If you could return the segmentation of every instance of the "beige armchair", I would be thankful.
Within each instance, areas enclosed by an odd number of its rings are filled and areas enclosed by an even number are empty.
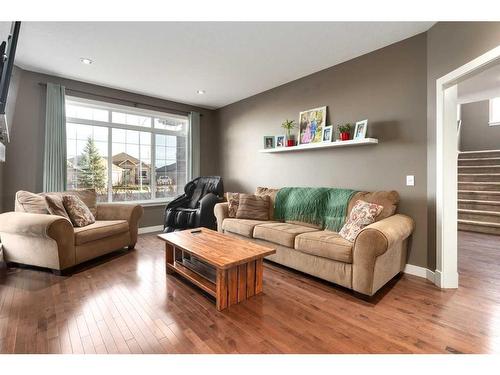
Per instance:
[[[86,261],[117,250],[125,248],[133,249],[137,241],[138,227],[138,222],[143,213],[141,205],[121,204],[97,204],[91,208],[96,214],[96,223],[80,228],[74,228],[68,220],[62,217],[48,214],[22,212],[16,195],[16,212],[11,212],[0,214],[0,239],[3,245],[5,262],[14,263],[43,267],[51,269],[57,274],[68,270],[72,267]]]

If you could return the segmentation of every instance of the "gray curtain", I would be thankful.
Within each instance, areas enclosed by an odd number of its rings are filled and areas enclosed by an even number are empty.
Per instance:
[[[44,166],[43,188],[45,192],[66,191],[66,176],[67,172],[66,167],[66,126],[65,103],[65,87],[59,85],[48,83],[46,94],[46,110],[45,133]]]
[[[191,179],[195,178],[200,176],[200,114],[197,112],[190,112],[189,116],[190,128],[190,147],[191,161],[190,163]]]

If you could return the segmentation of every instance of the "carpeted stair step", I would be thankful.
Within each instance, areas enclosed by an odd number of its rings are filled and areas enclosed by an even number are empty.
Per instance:
[[[500,191],[500,183],[490,182],[458,182],[458,190],[463,190],[484,191]]]
[[[464,190],[459,190],[458,193],[458,199],[483,200],[481,201],[500,201],[500,192],[498,191],[486,191]]]
[[[487,157],[485,158],[479,158],[459,159],[458,162],[458,166],[480,166],[499,165],[500,163],[500,157]]]
[[[470,210],[489,211],[500,212],[500,201],[477,200],[469,199],[458,199],[458,208],[461,209]]]
[[[459,173],[458,176],[458,181],[461,182],[500,182],[500,173],[480,173],[476,174],[470,173]]]
[[[500,224],[500,212],[488,211],[479,210],[459,209],[458,212],[458,220],[466,220],[470,221],[483,222],[496,223]]]
[[[462,220],[458,219],[458,230],[474,232],[491,234],[500,235],[500,224],[496,223],[485,222],[481,222],[469,220]]]
[[[460,152],[458,156],[459,161],[460,160],[467,159],[488,158],[495,157],[500,157],[500,150],[488,150],[484,151],[470,151]]]
[[[500,174],[500,165],[492,165],[488,166],[459,166],[458,169],[458,173],[461,174],[486,174],[484,173],[491,174]]]

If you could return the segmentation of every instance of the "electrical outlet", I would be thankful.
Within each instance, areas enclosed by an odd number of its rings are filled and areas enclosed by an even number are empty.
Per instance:
[[[414,186],[415,184],[415,180],[414,175],[407,175],[406,178],[406,186]]]

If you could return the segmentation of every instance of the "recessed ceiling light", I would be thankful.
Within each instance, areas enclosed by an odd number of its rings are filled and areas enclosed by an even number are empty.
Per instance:
[[[197,94],[201,95],[205,94],[205,90],[197,90]]]
[[[84,64],[89,65],[93,63],[93,60],[92,60],[88,58],[80,58],[80,61]]]

